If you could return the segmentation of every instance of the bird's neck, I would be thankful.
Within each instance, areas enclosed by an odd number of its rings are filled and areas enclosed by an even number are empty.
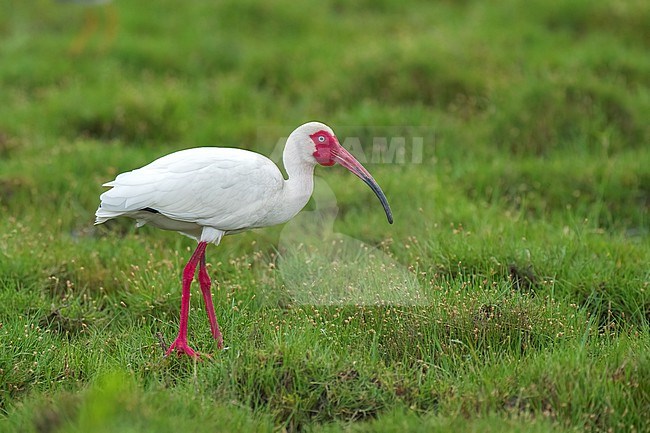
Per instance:
[[[313,191],[314,181],[313,182],[314,165],[304,161],[297,156],[297,152],[293,151],[292,148],[295,144],[290,139],[287,143],[283,156],[283,161],[288,177],[285,181],[283,192],[283,205],[287,212],[288,220],[300,211],[307,203]]]

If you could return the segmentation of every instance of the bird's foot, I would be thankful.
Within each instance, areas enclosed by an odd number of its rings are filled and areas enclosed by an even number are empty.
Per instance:
[[[170,346],[166,351],[165,356],[169,356],[171,354],[175,352],[180,355],[181,354],[185,354],[193,358],[198,358],[199,353],[192,349],[188,344],[186,340],[179,338],[177,338]]]
[[[212,360],[212,356],[208,354],[198,352],[191,348],[187,343],[187,341],[181,340],[178,337],[167,350],[164,357],[166,357],[175,352],[180,356],[180,355],[184,354],[189,356],[194,359],[199,359],[201,356]]]
[[[213,337],[215,341],[216,339],[217,347],[218,349],[222,349],[224,348],[224,344],[223,337],[221,333],[217,327],[217,329],[215,333],[213,330]]]

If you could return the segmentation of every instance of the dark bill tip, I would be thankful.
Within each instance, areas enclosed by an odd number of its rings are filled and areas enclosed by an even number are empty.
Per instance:
[[[370,174],[346,149],[339,145],[334,152],[334,160],[349,170],[365,182],[373,191],[380,201],[385,211],[388,222],[392,225],[393,221],[392,212],[385,195],[379,185]]]
[[[371,176],[370,178],[364,175],[358,175],[373,191],[380,201],[385,212],[387,219],[390,224],[393,224],[393,215],[385,195],[382,190],[373,178]]]

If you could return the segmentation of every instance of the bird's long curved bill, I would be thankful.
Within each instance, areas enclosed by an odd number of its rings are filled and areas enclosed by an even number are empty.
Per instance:
[[[392,212],[385,196],[381,188],[371,175],[346,149],[339,145],[335,151],[333,151],[334,160],[341,165],[353,173],[365,182],[373,191],[381,202],[387,217],[389,223],[392,224],[393,220]]]

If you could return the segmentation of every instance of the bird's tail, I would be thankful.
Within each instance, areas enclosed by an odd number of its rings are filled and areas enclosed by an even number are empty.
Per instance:
[[[146,204],[146,189],[144,194],[135,186],[131,186],[127,188],[122,187],[115,181],[105,183],[103,186],[113,187],[100,195],[100,204],[95,214],[96,218],[95,225],[101,224],[109,220],[149,206]],[[123,178],[132,173],[125,173],[117,177]],[[141,196],[145,196],[144,200]]]
[[[96,218],[94,224],[96,225],[104,223],[109,220],[117,217],[121,215],[122,215],[123,212],[119,212],[111,211],[103,209],[100,204],[95,214]]]

